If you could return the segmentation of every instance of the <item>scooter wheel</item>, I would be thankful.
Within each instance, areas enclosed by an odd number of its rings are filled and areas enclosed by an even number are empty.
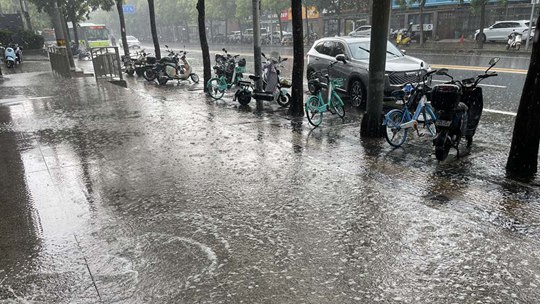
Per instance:
[[[191,81],[197,84],[199,83],[199,76],[196,74],[194,73],[190,75]]]
[[[134,75],[135,71],[133,70],[127,70],[126,73],[127,75],[132,76]]]
[[[289,93],[283,94],[282,93],[278,96],[277,103],[282,107],[288,107],[290,103],[291,97]]]
[[[251,92],[247,90],[240,90],[236,92],[235,96],[241,105],[245,106],[249,104],[251,100]]]
[[[7,60],[6,65],[8,68],[12,68],[14,66],[14,62],[12,61],[8,61]]]

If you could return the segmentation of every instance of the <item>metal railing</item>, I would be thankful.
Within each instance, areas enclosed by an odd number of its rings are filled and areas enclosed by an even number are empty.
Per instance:
[[[122,81],[123,79],[122,73],[121,64],[118,47],[98,47],[92,48],[90,50],[96,81],[100,79],[104,80],[113,81]]]
[[[49,46],[47,50],[52,71],[64,77],[71,77],[71,73],[69,60],[67,52],[66,47]]]

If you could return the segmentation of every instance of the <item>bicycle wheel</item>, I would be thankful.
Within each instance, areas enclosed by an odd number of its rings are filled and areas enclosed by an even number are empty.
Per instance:
[[[220,88],[221,84],[221,82],[219,78],[212,78],[207,82],[208,93],[213,99],[218,100],[222,98],[224,94],[225,90],[224,90]]]
[[[336,100],[335,98],[332,98],[330,104],[331,109],[332,107],[332,113],[336,113],[340,118],[343,118],[345,115],[345,110],[343,104],[344,103],[340,100]]]
[[[437,132],[435,124],[435,120],[433,116],[432,118],[432,115],[424,109],[424,111],[422,112],[424,128],[428,131],[431,136],[434,137],[436,136]]]
[[[318,97],[314,96],[312,96],[307,99],[305,106],[305,109],[308,120],[310,124],[316,127],[320,125],[322,121],[323,115],[323,113],[319,111],[319,101]]]
[[[385,122],[386,128],[385,137],[387,141],[391,146],[395,147],[399,147],[405,142],[408,133],[408,129],[403,129],[399,126],[403,123],[403,111],[399,110],[392,110],[385,115]]]

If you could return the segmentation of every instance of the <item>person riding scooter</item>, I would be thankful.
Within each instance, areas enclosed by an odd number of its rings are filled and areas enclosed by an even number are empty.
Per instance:
[[[522,41],[522,34],[517,32],[514,29],[513,32],[508,35],[508,41],[506,47],[507,51],[508,50],[511,48],[517,51],[518,50],[520,49]]]

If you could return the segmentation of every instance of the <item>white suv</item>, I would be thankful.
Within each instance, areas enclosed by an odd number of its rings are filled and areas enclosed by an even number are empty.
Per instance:
[[[476,41],[477,40],[483,39],[484,42],[489,41],[494,41],[505,42],[508,40],[508,36],[514,31],[522,34],[522,39],[526,40],[528,37],[529,20],[518,20],[516,21],[499,21],[495,23],[491,26],[484,29],[484,34],[481,38],[479,34],[480,30],[476,30],[474,37]],[[533,32],[532,37],[534,34],[534,30]],[[533,26],[534,29],[534,23]]]

